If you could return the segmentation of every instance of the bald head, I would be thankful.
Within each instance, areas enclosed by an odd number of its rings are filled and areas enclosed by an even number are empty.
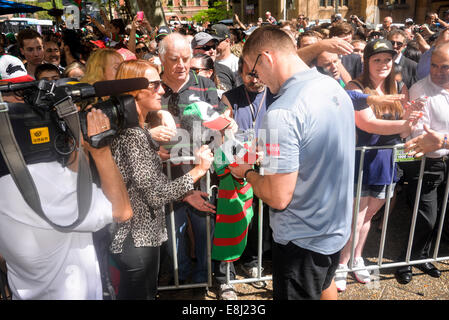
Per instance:
[[[448,90],[449,90],[449,42],[438,45],[435,49],[432,54],[431,61],[430,75],[433,83]]]

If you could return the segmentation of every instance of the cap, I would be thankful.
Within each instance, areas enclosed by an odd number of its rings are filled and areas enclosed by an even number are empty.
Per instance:
[[[169,27],[165,26],[160,26],[158,30],[156,35],[156,39],[157,39],[162,36],[166,36],[171,33],[171,29]]]
[[[230,120],[220,116],[219,112],[215,110],[213,106],[208,103],[201,101],[187,105],[183,112],[183,116],[190,116],[198,119],[202,121],[202,125],[210,129],[217,130],[221,130],[225,128],[230,124]]]
[[[35,80],[32,76],[28,75],[28,74],[22,61],[18,58],[14,56],[8,55],[0,56],[0,81],[5,81],[17,83],[20,82],[34,81]]]
[[[136,55],[129,50],[128,50],[124,48],[121,48],[117,50],[118,53],[122,55],[122,56],[125,61],[132,60],[137,60],[137,59]]]
[[[231,37],[231,34],[229,29],[226,25],[222,24],[216,24],[211,26],[210,34],[216,38],[220,41],[222,41],[226,39]]]
[[[99,48],[106,48],[106,46],[104,42],[105,41],[99,40],[95,40],[97,41],[90,40],[90,42],[94,44]]]
[[[245,35],[249,36],[250,35],[259,27],[257,26],[253,26],[251,27],[247,30],[243,31]]]
[[[196,47],[205,45],[207,43],[212,40],[213,40],[217,42],[219,41],[211,35],[207,33],[203,32],[200,32],[196,34],[192,40],[191,45],[192,49],[195,49]]]
[[[406,19],[405,20],[405,24],[414,24],[414,23],[413,19],[409,18],[408,18]]]
[[[394,51],[393,46],[391,42],[385,39],[378,39],[371,41],[365,46],[364,53],[364,60],[368,59],[372,56],[379,53],[390,53],[394,56],[397,54],[395,50]]]

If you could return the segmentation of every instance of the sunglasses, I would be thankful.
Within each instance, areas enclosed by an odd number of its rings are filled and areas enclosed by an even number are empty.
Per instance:
[[[203,68],[190,67],[190,69],[196,73],[197,74],[198,74],[203,70],[209,70],[211,69]]]
[[[256,66],[260,57],[263,54],[258,54],[258,55],[255,62],[253,67],[252,70],[246,75],[254,78],[258,78],[258,76],[256,72],[255,71]]]
[[[150,88],[154,90],[160,89],[158,88],[162,85],[162,81],[160,80],[156,80],[154,81],[149,81],[149,85],[148,88]]]
[[[147,47],[143,47],[141,48],[136,48],[136,53],[147,52],[148,52],[148,48]]]
[[[195,48],[198,49],[206,51],[212,50],[210,49],[216,50],[216,45],[214,44],[215,45],[211,45],[199,47]]]
[[[400,47],[402,47],[404,43],[403,42],[391,41],[389,42],[391,42],[393,46],[397,46],[396,45]]]

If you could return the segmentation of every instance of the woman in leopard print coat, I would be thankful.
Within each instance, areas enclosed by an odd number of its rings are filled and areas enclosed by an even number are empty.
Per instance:
[[[209,169],[213,156],[207,146],[203,146],[200,151],[200,163],[189,172],[175,180],[171,181],[163,173],[161,160],[158,154],[158,146],[152,139],[144,125],[148,112],[161,109],[161,97],[164,93],[157,69],[149,61],[139,60],[130,60],[122,63],[117,73],[117,79],[140,77],[146,77],[150,83],[148,88],[131,93],[135,98],[140,126],[123,130],[112,142],[111,149],[115,160],[127,187],[133,211],[133,218],[124,223],[116,224],[110,249],[113,257],[120,270],[120,281],[118,299],[154,299],[157,292],[157,282],[159,270],[160,247],[167,238],[163,206],[171,201],[180,200],[191,202],[193,198],[201,202],[195,206],[209,206],[203,199],[204,194],[194,190],[193,186]]]

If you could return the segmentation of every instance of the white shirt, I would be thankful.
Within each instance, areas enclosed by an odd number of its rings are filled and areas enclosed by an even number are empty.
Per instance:
[[[85,220],[72,232],[63,233],[55,230],[32,210],[25,202],[10,175],[0,177],[0,187],[2,191],[0,195],[0,253],[6,260],[8,271],[8,281],[11,288],[13,299],[45,299],[49,300],[64,299],[102,299],[102,288],[99,267],[92,238],[92,232],[98,230],[112,222],[112,207],[101,190],[94,185],[90,210]],[[28,166],[40,196],[43,210],[52,221],[61,225],[69,225],[78,218],[76,183],[77,174],[55,162],[32,164]]]
[[[231,53],[229,57],[225,59],[221,60],[217,60],[218,63],[228,66],[232,71],[233,72],[237,74],[238,72],[238,64],[239,58],[233,54]]]
[[[423,116],[416,127],[412,130],[411,139],[424,133],[423,124],[425,124],[431,129],[444,134],[449,133],[449,91],[433,83],[429,74],[428,76],[414,84],[410,89],[410,100],[414,100],[421,97],[428,97],[423,112]],[[449,154],[449,150],[445,149],[441,149],[428,153],[425,155],[430,158],[438,158]]]

